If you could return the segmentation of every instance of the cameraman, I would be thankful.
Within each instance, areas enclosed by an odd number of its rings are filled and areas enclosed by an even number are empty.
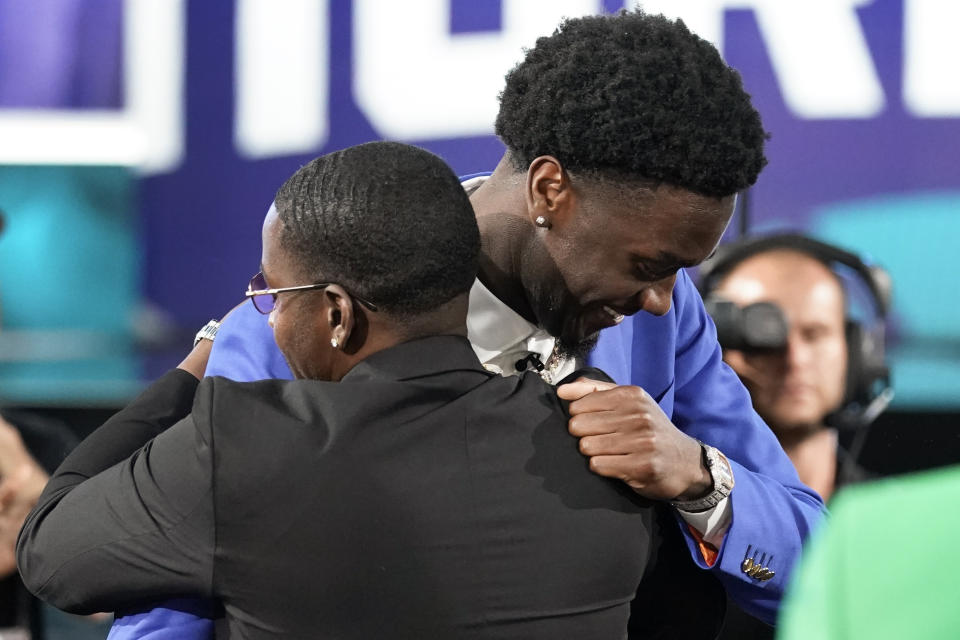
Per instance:
[[[752,256],[734,267],[720,283],[715,293],[742,307],[761,301],[775,304],[782,312],[787,322],[786,345],[781,349],[761,349],[750,351],[724,348],[724,359],[739,376],[749,391],[755,408],[774,432],[796,468],[801,480],[828,501],[838,481],[849,481],[855,478],[837,478],[838,456],[844,456],[838,445],[837,431],[825,426],[825,418],[839,407],[844,397],[847,362],[847,347],[844,332],[844,292],[836,276],[821,262],[805,254],[787,249],[777,249]]]
[[[867,266],[851,253],[797,234],[749,238],[723,247],[701,270],[701,290],[717,328],[725,362],[737,373],[749,391],[755,409],[772,429],[803,481],[827,501],[838,487],[871,477],[839,443],[837,426],[858,427],[860,444],[867,424],[885,407],[891,395],[883,360],[882,321],[890,296],[885,272]],[[860,276],[872,296],[881,336],[849,318],[849,294],[836,269],[845,269]],[[774,629],[745,615],[731,603],[721,639],[773,638]]]

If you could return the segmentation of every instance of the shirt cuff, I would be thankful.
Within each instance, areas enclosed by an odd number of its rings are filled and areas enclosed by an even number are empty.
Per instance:
[[[723,540],[732,520],[732,506],[729,497],[724,498],[713,507],[705,511],[694,513],[676,509],[684,521],[698,532],[702,540],[717,549],[721,547]]]

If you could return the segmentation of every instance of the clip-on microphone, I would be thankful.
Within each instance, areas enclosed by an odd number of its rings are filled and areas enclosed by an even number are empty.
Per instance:
[[[528,366],[532,366],[538,373],[544,370],[545,366],[538,355],[534,353],[532,353],[516,361],[515,367],[518,372],[522,372],[527,370]]]

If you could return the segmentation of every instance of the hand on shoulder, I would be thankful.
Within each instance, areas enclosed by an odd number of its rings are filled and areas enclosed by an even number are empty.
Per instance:
[[[660,500],[693,499],[709,492],[713,483],[709,473],[702,463],[700,443],[677,429],[652,397],[640,387],[580,378],[557,388],[558,397],[570,401],[569,432],[580,439],[580,451],[589,458],[590,469],[596,474],[622,480],[644,497]]]

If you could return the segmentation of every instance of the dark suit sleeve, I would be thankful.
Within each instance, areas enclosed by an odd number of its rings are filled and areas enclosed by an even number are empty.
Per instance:
[[[189,413],[198,381],[191,374],[174,369],[80,444],[56,471],[21,531],[17,549],[18,565],[28,589],[60,609],[78,613],[115,610],[170,596],[210,596],[213,560],[212,452],[207,420],[197,420]]]
[[[671,640],[676,638],[709,640],[717,637],[724,622],[726,610],[726,596],[722,585],[712,572],[701,570],[691,559],[683,536],[670,507],[661,503],[656,505],[656,534],[651,556],[631,608],[628,630],[629,640]]]

